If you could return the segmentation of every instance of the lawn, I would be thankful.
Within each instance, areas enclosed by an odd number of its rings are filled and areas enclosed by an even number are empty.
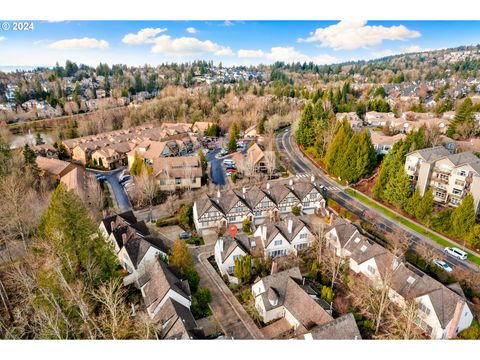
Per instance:
[[[400,216],[391,210],[373,201],[367,197],[360,193],[351,189],[346,189],[345,192],[366,204],[379,211],[385,215],[396,221],[425,236],[436,242],[442,246],[447,247],[452,247],[456,244],[445,239],[430,231],[426,230],[422,227],[415,223],[405,218]],[[469,256],[468,259],[478,265],[480,265],[480,257],[477,256],[470,252],[468,252]]]

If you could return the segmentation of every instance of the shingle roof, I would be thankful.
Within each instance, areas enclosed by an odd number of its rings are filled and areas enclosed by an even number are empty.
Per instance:
[[[421,149],[422,150],[417,150],[407,154],[408,157],[408,155],[417,154],[421,157],[427,162],[433,162],[441,158],[448,156],[450,153],[445,147],[441,146],[436,146],[436,147]]]
[[[320,326],[312,330],[311,333],[312,338],[316,340],[361,340],[361,335],[357,325],[354,317],[352,313],[348,313],[334,320]]]
[[[223,247],[221,251],[222,262],[224,262],[237,247],[247,254],[251,254],[252,246],[251,239],[245,234],[241,233],[237,233],[233,239],[227,232],[222,237],[223,243]]]
[[[190,310],[172,298],[169,298],[162,306],[162,307],[153,320],[161,325],[160,337],[161,339],[170,340],[184,340],[196,338],[196,333],[198,329],[198,326]]]
[[[40,156],[37,156],[35,160],[38,167],[43,170],[53,175],[59,176],[63,174],[68,168],[72,168],[75,166],[68,162],[52,158],[48,158]]]

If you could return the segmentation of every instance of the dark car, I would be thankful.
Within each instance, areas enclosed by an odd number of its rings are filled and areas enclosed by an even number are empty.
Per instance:
[[[132,178],[130,175],[125,175],[127,176],[123,176],[119,181],[120,184],[126,183],[128,181]]]
[[[102,175],[98,176],[97,175],[97,180],[100,181],[105,181],[106,180],[106,176]]]
[[[182,240],[186,240],[192,237],[192,234],[193,233],[184,231],[179,234],[179,238]]]

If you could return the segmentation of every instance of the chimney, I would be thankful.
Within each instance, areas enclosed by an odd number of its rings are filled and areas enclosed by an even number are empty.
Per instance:
[[[289,185],[292,186],[293,186],[293,179],[290,179],[289,181]]]
[[[111,221],[111,230],[112,232],[115,228],[115,222],[113,221]]]
[[[220,190],[217,190],[217,198],[220,198]]]
[[[126,233],[122,233],[122,242],[124,246],[127,242],[127,235]]]
[[[267,190],[271,189],[270,188],[270,184],[271,183],[267,182],[266,187]]]
[[[262,241],[264,241],[265,242],[267,238],[267,228],[264,224],[262,227],[261,233],[261,237]]]
[[[311,177],[311,182],[314,183],[315,181],[315,177],[313,174]]]
[[[278,270],[278,263],[276,261],[272,261],[271,271],[271,275],[272,275],[278,272],[279,268]]]
[[[242,193],[245,194],[247,192],[246,187],[242,187]]]
[[[288,219],[288,233],[290,234],[292,233],[293,225],[293,221],[292,219]]]

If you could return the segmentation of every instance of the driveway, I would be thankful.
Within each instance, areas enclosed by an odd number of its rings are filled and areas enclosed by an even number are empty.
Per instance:
[[[206,160],[210,163],[211,167],[211,179],[214,185],[225,185],[227,181],[225,171],[222,165],[224,160],[216,157],[216,156],[222,149],[218,148],[213,151],[209,152],[206,156]]]
[[[209,288],[212,295],[212,301],[210,305],[214,316],[225,335],[229,339],[264,339],[263,335],[259,329],[223,281],[219,275],[208,261],[207,258],[213,254],[213,246],[204,246],[189,249],[196,268],[200,277],[200,286]]]
[[[86,170],[96,174],[100,174],[104,175],[112,190],[117,204],[119,212],[124,212],[132,209],[131,205],[127,194],[124,188],[119,183],[119,178],[120,174],[125,168],[120,168],[110,171],[104,171],[92,169],[88,169]]]

